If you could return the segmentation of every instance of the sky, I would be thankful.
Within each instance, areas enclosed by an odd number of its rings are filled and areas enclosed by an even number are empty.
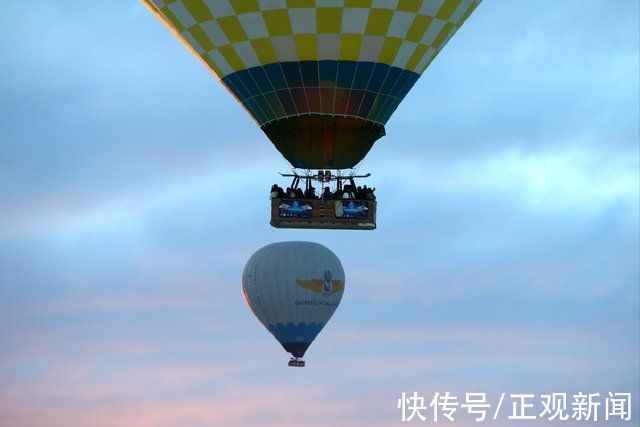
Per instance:
[[[416,392],[429,400],[437,393],[485,392],[493,404],[501,393],[633,393],[633,423],[640,419],[639,214],[639,3],[633,0],[484,1],[424,74],[385,127],[388,135],[377,143],[358,169],[373,174],[366,183],[378,189],[378,228],[375,232],[272,229],[269,225],[268,187],[290,168],[248,115],[213,77],[139,1],[98,2],[4,0],[0,4],[0,322],[0,427],[401,426],[428,423],[402,423],[397,401],[403,392]],[[288,356],[250,312],[241,294],[241,271],[250,254],[267,244],[287,240],[319,241],[339,255],[347,277],[341,306],[306,354],[306,369],[287,368]],[[530,424],[507,420],[508,410],[491,425]],[[454,425],[477,425],[461,412]],[[606,425],[631,425],[611,420]]]

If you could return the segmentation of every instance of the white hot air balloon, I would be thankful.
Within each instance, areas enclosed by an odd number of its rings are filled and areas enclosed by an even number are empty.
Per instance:
[[[288,366],[304,366],[304,361],[300,360],[310,345],[329,320],[338,306],[342,297],[345,281],[344,271],[340,261],[334,253],[322,245],[310,242],[281,242],[267,245],[252,255],[244,268],[242,280],[244,296],[251,310],[261,322],[293,357]]]

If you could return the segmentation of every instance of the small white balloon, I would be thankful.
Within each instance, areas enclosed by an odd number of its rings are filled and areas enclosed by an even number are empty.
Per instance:
[[[302,357],[309,346],[329,320],[340,303],[345,285],[344,271],[339,259],[332,251],[320,244],[311,242],[281,242],[267,245],[252,255],[245,266],[242,278],[243,292],[249,307],[263,325],[268,329],[287,351],[297,358]]]

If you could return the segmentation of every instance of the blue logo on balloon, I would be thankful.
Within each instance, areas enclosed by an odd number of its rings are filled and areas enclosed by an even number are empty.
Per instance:
[[[325,269],[324,274],[324,281],[322,289],[322,295],[326,297],[327,296],[329,296],[332,292],[333,288],[331,280],[332,276],[330,271]]]

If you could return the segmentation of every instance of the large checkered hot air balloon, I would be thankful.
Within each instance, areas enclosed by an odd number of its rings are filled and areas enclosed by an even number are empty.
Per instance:
[[[253,117],[275,146],[294,167],[306,169],[351,169],[364,158],[376,140],[385,135],[385,124],[416,81],[481,0],[142,0],[203,61]]]

